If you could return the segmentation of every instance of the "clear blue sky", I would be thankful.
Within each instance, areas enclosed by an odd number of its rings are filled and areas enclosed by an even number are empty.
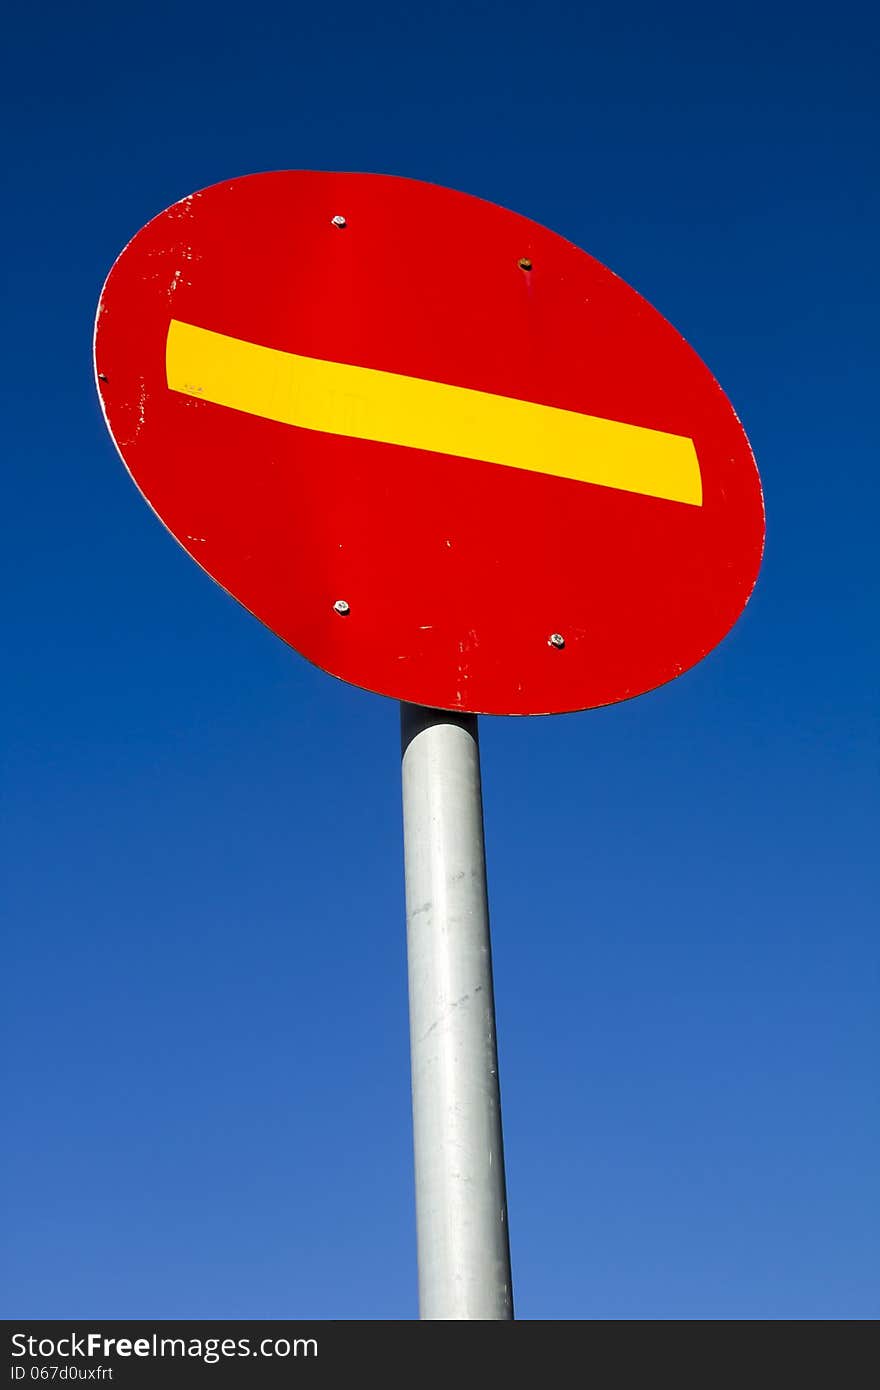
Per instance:
[[[414,1318],[416,1303],[396,705],[323,677],[234,604],[180,550],[137,495],[106,433],[92,386],[90,352],[94,305],[108,267],[127,238],[172,200],[220,179],[271,168],[341,168],[406,174],[480,194],[547,224],[614,268],[680,328],[722,382],[750,433],[765,484],[769,544],[755,597],[733,634],[700,667],[650,696],[596,713],[541,720],[483,720],[483,755],[516,1309],[526,1319],[865,1319],[878,1314],[876,817],[877,751],[876,187],[875,16],[867,6],[449,3],[225,6],[195,3],[16,7],[5,32],[7,315],[2,351],[6,409],[7,672],[5,682],[9,1121],[2,1155],[11,1202],[5,1317]]]

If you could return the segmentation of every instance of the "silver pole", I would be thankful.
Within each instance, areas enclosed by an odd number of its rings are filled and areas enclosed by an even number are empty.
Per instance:
[[[416,1202],[420,1311],[421,1319],[509,1320],[513,1312],[485,860],[477,717],[401,704],[402,768]]]

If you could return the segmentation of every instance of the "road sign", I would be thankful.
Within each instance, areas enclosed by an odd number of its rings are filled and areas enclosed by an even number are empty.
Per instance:
[[[694,665],[726,635],[748,601],[760,564],[765,526],[760,485],[747,439],[718,383],[673,327],[612,272],[559,236],[507,209],[429,184],[380,175],[278,171],[218,184],[179,202],[149,223],[120,255],[102,292],[96,328],[96,371],[108,425],[136,484],[177,540],[217,582],[307,659],[346,681],[403,701],[465,712],[530,715],[609,704],[654,688]]]

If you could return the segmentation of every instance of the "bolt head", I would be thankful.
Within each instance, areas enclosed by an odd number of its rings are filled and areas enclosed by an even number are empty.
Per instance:
[[[342,599],[340,599],[334,602],[333,607],[336,613],[344,616],[349,614],[350,610],[350,606],[348,602]]]
[[[548,645],[558,649],[564,648],[565,644],[565,640],[562,634],[558,633],[552,633],[548,640]]]
[[[331,224],[338,228],[342,228],[346,227],[347,223],[345,216],[338,214],[331,217]]]
[[[528,257],[519,258],[518,267],[526,271],[530,271],[533,267],[532,261]]]

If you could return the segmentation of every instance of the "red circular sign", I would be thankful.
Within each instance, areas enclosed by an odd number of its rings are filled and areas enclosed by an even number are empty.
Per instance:
[[[558,235],[506,209],[442,187],[381,175],[277,171],[218,184],[177,203],[141,229],[116,262],[101,295],[96,328],[96,372],[109,429],[138,487],[181,545],[224,588],[306,658],[338,677],[387,696],[440,708],[499,714],[561,713],[610,703],[648,691],[690,668],[726,635],[748,600],[758,572],[765,532],[760,483],[745,433],[716,380],[672,326],[612,272]]]

